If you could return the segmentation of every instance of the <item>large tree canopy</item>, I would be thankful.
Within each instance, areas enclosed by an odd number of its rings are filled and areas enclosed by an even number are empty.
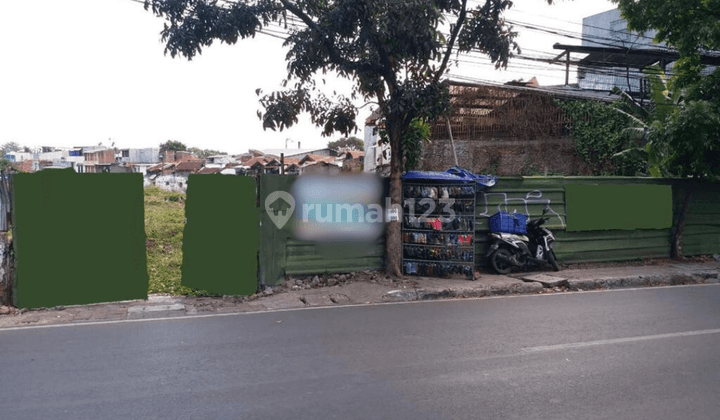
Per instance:
[[[332,149],[357,150],[362,152],[364,145],[363,140],[353,136],[337,139],[339,140],[329,142],[327,146]]]
[[[324,136],[337,131],[346,135],[357,129],[355,99],[378,103],[391,144],[391,203],[400,205],[402,134],[416,117],[434,118],[447,109],[447,89],[442,80],[455,53],[465,51],[480,51],[488,55],[497,67],[505,66],[515,49],[514,34],[503,19],[503,12],[513,5],[509,0],[474,1],[472,6],[465,0],[259,0],[237,1],[201,0],[145,0],[146,7],[167,21],[161,35],[166,45],[166,53],[191,59],[216,41],[232,44],[268,29],[284,32],[288,78],[282,83],[285,89],[259,98],[264,111],[258,113],[265,128],[282,130],[297,123],[299,113],[308,112],[313,123],[322,128]],[[316,86],[316,80],[329,71],[354,82],[351,94],[328,97]],[[400,275],[400,227],[396,221],[388,224],[387,247],[387,266],[391,274]]]
[[[630,28],[638,31],[657,30],[656,41],[663,42],[679,51],[680,58],[673,68],[673,75],[668,86],[674,98],[655,119],[652,134],[657,147],[664,149],[664,154],[667,158],[663,162],[666,174],[685,177],[690,176],[698,178],[720,176],[720,163],[716,162],[720,145],[720,120],[716,117],[720,109],[720,68],[709,75],[702,75],[703,66],[699,63],[701,54],[720,49],[720,0],[615,0]],[[669,92],[663,86],[655,92]],[[656,105],[660,102],[653,100]]]
[[[652,29],[657,30],[656,41],[664,42],[679,51],[680,58],[673,68],[673,75],[670,86],[676,99],[663,117],[654,122],[650,134],[652,149],[658,164],[666,173],[684,178],[720,178],[720,97],[720,68],[709,75],[702,75],[701,54],[720,49],[720,0],[612,0],[617,3],[630,29],[641,31]],[[687,188],[683,206],[673,229],[672,256],[682,256],[682,236],[685,218],[692,195],[692,188]]]

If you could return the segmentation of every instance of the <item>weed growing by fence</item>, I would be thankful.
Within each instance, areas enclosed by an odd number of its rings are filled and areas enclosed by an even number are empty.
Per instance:
[[[148,293],[193,294],[191,289],[181,285],[182,245],[185,214],[185,194],[165,191],[156,187],[147,187],[144,193],[147,261],[149,280]]]

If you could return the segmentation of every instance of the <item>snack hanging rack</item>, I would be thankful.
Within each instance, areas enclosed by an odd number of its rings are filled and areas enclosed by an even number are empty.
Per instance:
[[[429,179],[407,179],[403,180],[403,218],[402,222],[403,254],[402,266],[404,274],[434,277],[449,277],[453,275],[461,275],[474,280],[475,254],[475,223],[476,189],[472,182],[453,182]]]

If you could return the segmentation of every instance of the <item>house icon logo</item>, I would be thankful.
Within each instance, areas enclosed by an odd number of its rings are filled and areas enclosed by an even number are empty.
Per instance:
[[[284,191],[275,191],[267,196],[265,202],[265,208],[269,217],[278,228],[278,229],[282,229],[292,215],[295,208],[295,201],[292,195]]]

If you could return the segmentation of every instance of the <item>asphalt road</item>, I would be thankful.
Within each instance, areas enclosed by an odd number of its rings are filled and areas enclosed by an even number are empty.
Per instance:
[[[288,311],[199,318],[189,318],[0,331],[0,418],[5,419],[434,419],[720,419],[720,285],[559,294]]]

